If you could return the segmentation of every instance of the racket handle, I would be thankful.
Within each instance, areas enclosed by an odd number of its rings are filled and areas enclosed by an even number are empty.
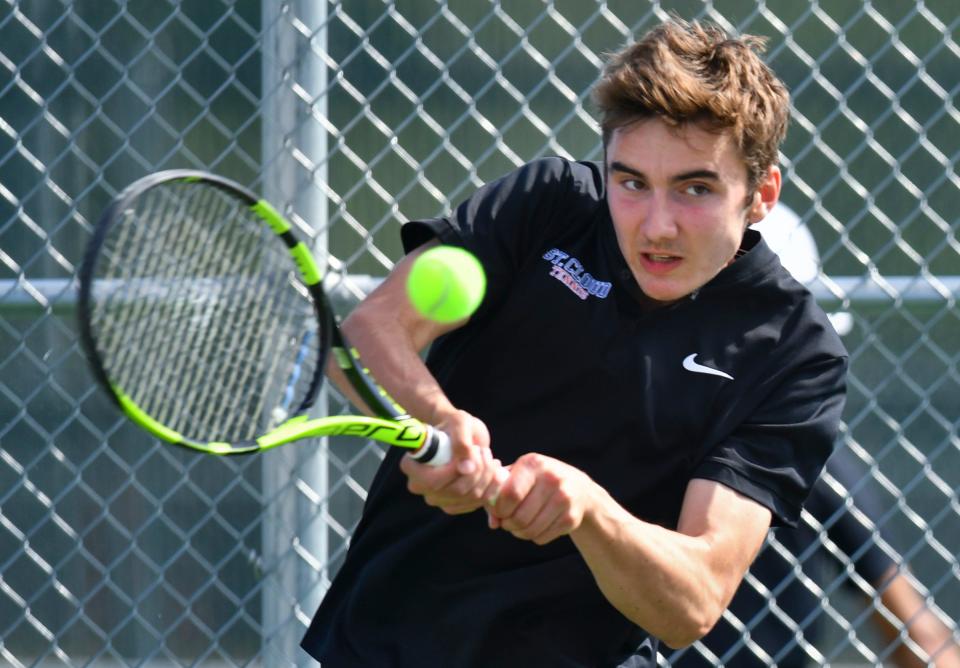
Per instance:
[[[433,466],[441,466],[447,463],[451,460],[452,452],[451,444],[449,436],[444,432],[431,426],[427,426],[428,435],[424,445],[410,454],[412,458],[420,463],[427,464]]]

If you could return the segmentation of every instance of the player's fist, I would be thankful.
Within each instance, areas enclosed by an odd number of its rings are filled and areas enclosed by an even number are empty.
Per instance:
[[[497,493],[489,498],[490,526],[503,528],[518,538],[531,541],[541,545],[548,543],[579,528],[593,497],[597,485],[584,472],[558,460],[534,453],[523,456],[509,467],[510,475],[499,486]]]

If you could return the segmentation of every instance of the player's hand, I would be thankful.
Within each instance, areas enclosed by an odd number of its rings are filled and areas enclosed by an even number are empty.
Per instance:
[[[483,506],[485,495],[502,464],[491,454],[489,432],[482,421],[464,411],[455,411],[435,425],[446,432],[451,439],[452,455],[451,462],[443,466],[436,467],[418,463],[409,456],[402,458],[400,468],[408,476],[408,490],[423,497],[427,504],[438,507],[448,514],[461,514],[471,512]]]
[[[500,480],[488,498],[488,519],[491,528],[502,528],[518,538],[543,545],[572,532],[580,527],[597,489],[596,483],[580,470],[553,458],[535,453],[524,455],[509,467],[509,477]]]

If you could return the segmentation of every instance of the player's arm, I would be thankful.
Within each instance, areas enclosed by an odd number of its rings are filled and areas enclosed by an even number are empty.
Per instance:
[[[512,466],[510,477],[501,487],[491,510],[491,526],[501,526],[518,537],[542,544],[568,533],[582,555],[605,597],[625,616],[672,647],[686,646],[706,634],[722,614],[763,542],[771,520],[770,510],[719,483],[695,478],[687,488],[676,532],[638,519],[616,502],[604,489],[579,470],[543,455],[526,455]]]
[[[459,325],[461,323],[443,324],[420,317],[406,297],[405,286],[410,267],[418,256],[438,242],[430,242],[408,254],[398,262],[388,276],[352,311],[341,325],[341,330],[353,347],[363,351],[362,360],[368,368],[384,371],[376,377],[385,387],[389,385],[391,395],[412,415],[429,422],[435,414],[442,414],[449,404],[439,387],[420,362],[419,353],[436,338]],[[372,412],[347,379],[333,355],[327,361],[326,374],[339,390],[355,407],[368,414]],[[404,379],[413,379],[409,394],[398,389],[408,387],[402,384]]]
[[[911,640],[927,655],[922,659],[911,646],[900,640],[899,631],[884,615],[877,611],[873,615],[874,620],[889,643],[897,645],[893,655],[896,665],[905,668],[933,665],[939,668],[960,668],[960,649],[951,632],[929,607],[904,574],[895,572],[896,567],[892,567],[880,588],[880,595],[883,606],[898,619],[906,628]]]
[[[404,461],[402,467],[410,479],[410,491],[426,496],[432,505],[442,505],[448,513],[468,512],[482,506],[482,492],[490,483],[495,472],[489,448],[489,437],[486,427],[479,419],[454,407],[420,357],[420,352],[439,336],[463,325],[465,321],[444,324],[425,318],[416,311],[407,297],[406,283],[411,265],[421,253],[437,243],[432,242],[423,245],[400,260],[387,277],[349,315],[341,325],[341,330],[351,345],[357,349],[363,362],[392,397],[412,416],[442,429],[451,437],[453,466],[432,467]],[[363,410],[364,404],[334,362],[327,366],[328,376],[348,399]]]

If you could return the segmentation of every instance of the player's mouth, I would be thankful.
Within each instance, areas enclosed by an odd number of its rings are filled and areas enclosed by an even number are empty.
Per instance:
[[[647,252],[649,253],[639,253],[640,261],[644,270],[648,273],[657,275],[669,273],[677,267],[683,260],[680,256],[664,253]]]

